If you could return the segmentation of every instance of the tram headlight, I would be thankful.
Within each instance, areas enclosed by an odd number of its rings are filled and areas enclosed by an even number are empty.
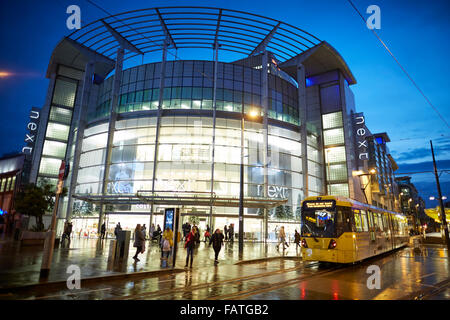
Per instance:
[[[337,244],[337,242],[333,239],[331,239],[329,244],[328,249],[332,249],[336,248]]]
[[[305,248],[309,248],[308,247],[307,243],[305,239],[302,239],[301,242],[301,246]]]

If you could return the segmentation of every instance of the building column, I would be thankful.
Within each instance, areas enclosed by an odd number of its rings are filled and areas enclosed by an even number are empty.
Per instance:
[[[263,120],[263,159],[264,191],[264,198],[268,198],[268,54],[267,50],[264,50],[262,56],[262,77],[261,81],[262,89],[262,96]],[[268,228],[269,210],[265,207],[263,212],[264,218],[264,241],[267,242],[268,238]]]
[[[114,137],[116,120],[117,120],[117,110],[119,102],[120,87],[121,83],[123,65],[124,51],[123,47],[119,47],[117,51],[115,67],[115,72],[112,90],[112,95],[108,128],[108,133],[104,166],[104,171],[102,182],[102,196],[106,196],[108,189],[108,184],[112,150],[113,146]],[[101,202],[100,208],[98,224],[98,232],[100,233],[101,226],[103,222],[103,218],[105,209],[105,205]]]
[[[159,93],[157,119],[155,141],[155,148],[153,168],[152,190],[152,196],[154,195],[156,174],[158,157],[159,139],[162,113],[163,95],[165,79],[165,74],[167,54],[167,50],[169,39],[166,38],[163,45],[163,50],[160,74]],[[150,222],[149,226],[151,227],[153,217],[154,203],[152,198],[150,209]]]
[[[86,116],[89,105],[89,100],[92,88],[92,77],[94,73],[94,63],[91,61],[86,64],[83,82],[83,86],[81,96],[81,101],[77,119],[76,122],[78,126],[75,142],[75,147],[73,157],[73,161],[70,168],[71,174],[71,178],[68,184],[68,202],[66,212],[66,219],[70,220],[74,200],[72,196],[75,192],[78,174],[80,156],[81,154],[84,131],[86,124]],[[70,149],[66,156],[66,164],[70,159]],[[73,144],[73,136],[69,141],[68,148],[71,148],[71,144]]]
[[[298,64],[297,67],[298,98],[298,105],[300,125],[301,135],[301,144],[302,166],[303,187],[304,197],[305,198],[309,196],[308,175],[308,168],[307,145],[307,125],[306,127],[307,119],[306,94],[306,80],[305,69],[302,64]]]
[[[217,76],[218,54],[218,50],[219,46],[217,42],[214,45],[214,67],[213,100],[213,126],[212,145],[212,149],[211,172],[211,193],[210,195],[212,200],[214,189],[214,180],[215,158],[215,146],[216,124],[216,102],[217,80]],[[213,220],[213,207],[211,204],[209,215],[209,225],[213,234],[214,231]]]

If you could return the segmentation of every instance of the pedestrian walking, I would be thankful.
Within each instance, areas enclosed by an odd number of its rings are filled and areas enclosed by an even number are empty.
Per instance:
[[[234,224],[232,224],[234,223],[230,224],[230,226],[228,230],[229,230],[229,241],[233,243],[234,241]]]
[[[195,240],[196,244],[200,244],[200,231],[198,227],[196,226],[193,227],[196,229],[195,234]]]
[[[279,246],[282,242],[283,246],[283,250],[285,250],[285,245],[289,247],[289,246],[286,241],[286,235],[284,230],[284,226],[281,226],[280,230],[279,231],[279,241],[277,245],[277,249],[279,249]]]
[[[204,235],[204,239],[205,243],[208,241],[210,241],[211,237],[211,235],[209,231],[210,230],[206,230]]]
[[[296,248],[297,250],[300,245],[300,235],[296,229],[295,230],[294,239],[294,243],[296,244]]]
[[[104,222],[101,227],[101,239],[104,239],[105,237],[106,229],[106,225]]]
[[[138,258],[138,254],[141,253],[143,253],[145,250],[145,239],[143,234],[141,230],[141,225],[139,224],[138,223],[135,230],[135,234],[134,247],[137,247],[136,252],[133,258],[136,261],[140,261]]]
[[[222,234],[220,229],[216,229],[209,242],[210,247],[212,243],[212,245],[215,253],[215,258],[214,262],[216,266],[219,263],[218,258],[219,253],[224,243],[224,235]]]
[[[193,227],[190,232],[187,236],[185,244],[185,248],[187,249],[186,263],[185,268],[189,267],[188,266],[189,258],[190,256],[190,268],[192,268],[193,264],[193,259],[194,251],[196,243],[196,228]]]
[[[226,224],[224,227],[225,241],[229,240],[228,239],[228,228]]]
[[[162,267],[166,267],[167,265],[167,261],[169,257],[171,250],[173,246],[173,234],[172,230],[168,227],[167,226],[162,236]]]
[[[146,226],[144,223],[141,230],[144,236],[145,241],[147,239],[146,234]]]

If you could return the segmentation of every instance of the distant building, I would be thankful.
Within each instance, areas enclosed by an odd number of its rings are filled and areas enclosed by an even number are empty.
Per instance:
[[[410,176],[405,176],[401,177],[396,177],[395,180],[397,183],[400,193],[400,203],[401,211],[407,215],[410,225],[417,230],[420,226],[430,221],[430,219],[425,213],[425,201],[420,197],[418,192],[416,188],[412,182]]]
[[[25,157],[24,154],[13,154],[0,158],[0,213],[5,214],[13,211],[14,207],[14,198],[16,193],[19,188],[22,178],[24,162]]]

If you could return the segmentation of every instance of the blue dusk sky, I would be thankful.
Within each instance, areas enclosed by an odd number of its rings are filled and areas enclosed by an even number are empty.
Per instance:
[[[334,46],[346,61],[358,82],[351,87],[355,95],[357,111],[365,114],[368,127],[372,133],[387,132],[391,140],[388,145],[393,156],[399,165],[398,173],[433,171],[429,140],[433,140],[439,170],[450,170],[450,130],[420,94],[346,0],[290,0],[267,1],[227,0],[194,1],[92,0],[112,14],[138,9],[162,6],[204,6],[240,10],[265,16],[297,26]],[[32,106],[43,107],[48,84],[45,74],[52,51],[60,39],[72,32],[66,28],[67,6],[75,4],[81,8],[82,26],[95,20],[105,17],[105,13],[85,0],[24,0],[5,0],[0,2],[0,24],[2,49],[0,53],[0,69],[14,74],[9,77],[0,77],[0,155],[20,151],[23,146],[28,114]],[[372,0],[352,0],[366,18],[366,7],[377,4],[381,10],[381,30],[376,31],[445,119],[450,123],[450,64],[448,60],[450,23],[448,16],[450,1]],[[411,174],[414,183],[429,207],[435,206],[437,202],[428,200],[431,195],[437,196],[435,176],[431,173]],[[450,198],[450,172],[444,172],[440,175],[442,192]],[[200,57],[192,52],[179,51],[179,59],[209,59],[211,54]],[[229,62],[233,57],[223,54],[222,59]],[[152,57],[146,57],[144,62],[152,62]]]

